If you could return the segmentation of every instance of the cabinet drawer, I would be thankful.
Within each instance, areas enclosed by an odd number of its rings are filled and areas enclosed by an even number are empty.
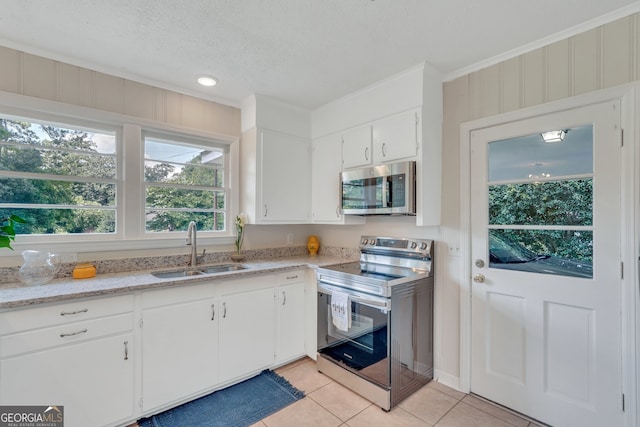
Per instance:
[[[169,288],[145,291],[142,293],[142,308],[146,309],[205,299],[213,297],[213,285],[206,283],[200,284],[181,286],[177,286]]]
[[[75,322],[124,313],[133,312],[133,294],[112,297],[89,299],[31,308],[24,308],[0,313],[0,335],[8,334]]]
[[[302,282],[305,280],[306,270],[293,270],[284,273],[280,273],[278,279],[278,285],[284,284]]]
[[[51,347],[73,343],[122,332],[133,330],[133,313],[90,320],[19,333],[0,337],[0,358],[5,358],[24,353],[36,351]]]

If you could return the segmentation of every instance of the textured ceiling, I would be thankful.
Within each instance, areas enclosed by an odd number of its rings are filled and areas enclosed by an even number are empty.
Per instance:
[[[9,47],[166,88],[235,105],[252,93],[270,96],[300,107],[314,108],[424,61],[431,63],[446,76],[452,76],[478,63],[601,17],[618,16],[636,11],[640,2],[625,0],[266,0],[75,0],[52,1],[32,0],[2,0],[0,18],[0,45]],[[213,74],[221,80],[215,88],[200,88],[194,78],[201,73]]]

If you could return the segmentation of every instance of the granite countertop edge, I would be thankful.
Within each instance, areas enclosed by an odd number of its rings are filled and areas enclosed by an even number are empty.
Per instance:
[[[302,256],[278,258],[271,258],[267,260],[252,260],[240,263],[247,269],[220,273],[178,278],[157,278],[150,273],[163,269],[104,274],[98,274],[95,278],[83,279],[76,279],[68,278],[56,279],[45,285],[27,286],[20,284],[0,289],[0,309],[7,309],[31,306],[54,302],[61,302],[83,298],[128,293],[147,289],[162,288],[245,277],[292,270],[302,268],[316,268],[358,260],[335,256],[325,256],[319,255],[314,257],[308,256]],[[197,267],[205,267],[217,264],[204,264]]]

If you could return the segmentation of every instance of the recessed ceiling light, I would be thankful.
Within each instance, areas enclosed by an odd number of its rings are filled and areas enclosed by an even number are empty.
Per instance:
[[[200,85],[210,87],[215,86],[217,83],[217,79],[214,77],[210,75],[200,75],[202,76],[198,76],[197,81]]]

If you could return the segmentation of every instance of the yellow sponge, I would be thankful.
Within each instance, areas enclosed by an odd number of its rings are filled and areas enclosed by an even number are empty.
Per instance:
[[[91,264],[78,264],[73,271],[73,278],[76,279],[91,278],[96,276],[96,267]]]

